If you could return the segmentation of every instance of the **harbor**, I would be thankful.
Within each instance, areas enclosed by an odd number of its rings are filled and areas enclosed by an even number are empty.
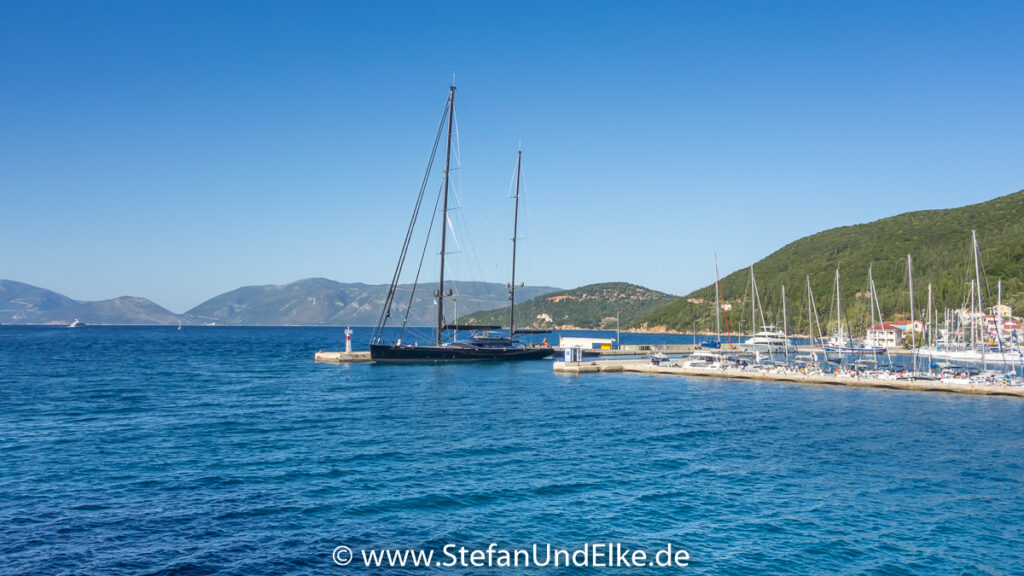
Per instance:
[[[657,363],[648,358],[638,359],[591,360],[576,362],[557,361],[552,364],[554,373],[581,374],[621,372],[683,376],[723,379],[753,380],[792,383],[940,392],[963,394],[1010,396],[1024,398],[1024,386],[998,382],[976,382],[965,379],[933,379],[885,378],[840,374],[777,370],[769,367],[756,366],[744,368],[690,367],[677,365],[672,361]]]

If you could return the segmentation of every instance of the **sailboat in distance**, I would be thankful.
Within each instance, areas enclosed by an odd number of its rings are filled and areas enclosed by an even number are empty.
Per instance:
[[[396,269],[370,344],[371,359],[378,362],[438,362],[505,361],[541,359],[550,356],[554,351],[549,347],[527,346],[515,339],[514,314],[514,270],[516,230],[513,233],[513,277],[510,286],[510,324],[507,336],[499,332],[474,332],[472,337],[465,341],[447,341],[444,336],[446,331],[467,328],[473,330],[497,329],[499,327],[461,326],[447,324],[445,318],[445,299],[451,297],[451,290],[445,290],[445,265],[452,142],[455,107],[455,85],[450,87],[449,96],[427,168],[429,175],[445,123],[448,123],[443,181],[438,200],[441,209],[440,242],[440,280],[434,295],[437,307],[435,340],[432,345],[402,344],[401,337],[408,319],[408,309],[396,342],[386,342],[382,333],[390,316],[400,277],[423,198],[428,178],[424,177]],[[520,150],[516,167],[516,210],[514,229],[518,223],[518,200],[521,160]],[[412,289],[415,294],[415,282]]]

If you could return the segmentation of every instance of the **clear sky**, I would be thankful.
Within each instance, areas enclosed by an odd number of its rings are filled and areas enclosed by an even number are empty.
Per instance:
[[[411,2],[35,2],[0,0],[0,277],[34,284],[83,300],[142,295],[178,313],[233,288],[320,276],[344,282],[389,282],[453,74],[458,86],[459,157],[458,188],[466,230],[458,240],[471,257],[464,280],[507,281],[512,216],[508,190],[517,146],[524,148],[524,236],[518,280],[569,288],[600,281],[630,281],[679,295],[711,282],[714,250],[724,276],[807,234],[917,209],[952,207],[986,200],[1024,189],[1024,2],[1001,2]]]

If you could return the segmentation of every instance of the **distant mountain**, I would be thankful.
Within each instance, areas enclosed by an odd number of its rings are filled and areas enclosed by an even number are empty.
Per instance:
[[[0,323],[21,323],[28,322],[39,314],[77,304],[78,302],[61,294],[48,290],[12,280],[0,280]]]
[[[88,302],[78,302],[65,307],[40,313],[33,317],[32,323],[43,324],[67,324],[77,319],[86,324],[99,325],[161,325],[176,324],[182,321],[182,317],[173,313],[145,298],[125,296],[107,300]]]
[[[182,315],[177,315],[144,298],[126,296],[97,302],[81,302],[51,291],[15,281],[0,280],[0,323],[27,324],[65,324],[77,319],[86,324],[128,325],[206,324],[229,325],[375,325],[388,290],[388,285],[345,284],[322,278],[311,278],[283,285],[252,286],[240,288],[210,299]],[[507,292],[504,284],[477,282],[454,282],[445,284],[455,293],[446,306],[449,315],[495,307],[507,302]],[[430,285],[417,288],[408,323],[414,326],[430,326],[436,321],[436,309],[433,305],[434,286]],[[399,286],[392,314],[392,318],[401,318],[409,307],[410,285]],[[522,287],[516,292],[530,297],[559,290],[559,287]]]
[[[836,322],[834,310],[836,267],[841,269],[843,323],[861,335],[870,320],[867,274],[870,264],[883,313],[887,318],[906,319],[909,315],[909,278],[907,272],[907,254],[912,254],[916,313],[920,318],[927,304],[928,285],[932,284],[933,308],[941,312],[963,307],[975,276],[970,233],[976,229],[980,247],[982,292],[985,308],[996,304],[998,280],[1002,280],[1002,302],[1013,307],[1015,315],[1024,309],[1024,190],[985,202],[953,209],[910,212],[868,223],[830,229],[791,242],[753,265],[766,322],[782,325],[781,285],[786,285],[789,331],[807,333],[807,277],[811,284],[823,328],[827,333]],[[714,289],[710,284],[636,321],[633,326],[690,331],[695,321],[698,331],[715,331]],[[722,291],[729,306],[728,320],[731,331],[751,332],[750,269],[743,268],[722,278]]]
[[[516,304],[516,323],[518,327],[551,328],[614,329],[617,321],[623,327],[649,312],[676,300],[676,296],[652,290],[633,284],[619,282],[595,284],[574,289],[549,293]],[[460,317],[460,323],[471,324],[508,326],[508,310],[506,306],[502,308],[472,313]],[[520,293],[517,289],[517,301]]]
[[[312,278],[281,285],[250,286],[237,289],[208,300],[184,314],[187,321],[196,324],[242,325],[375,325],[387,294],[388,285],[369,285],[361,283],[342,283],[322,278]],[[502,284],[478,282],[455,282],[448,284],[455,294],[454,300],[449,300],[450,314],[454,317],[456,305],[459,314],[498,306],[508,301],[506,287]],[[417,289],[412,305],[409,323],[415,326],[430,326],[436,321],[436,309],[433,305],[433,285],[421,286]],[[397,293],[392,318],[400,318],[409,307],[410,285],[401,285]],[[559,290],[553,287],[527,287],[519,289],[529,297]]]

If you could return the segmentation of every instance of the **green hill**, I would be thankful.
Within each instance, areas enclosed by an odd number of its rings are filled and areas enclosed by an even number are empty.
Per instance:
[[[985,308],[996,304],[998,280],[1002,280],[1002,302],[1013,307],[1016,315],[1024,310],[1024,190],[983,203],[952,209],[911,212],[869,223],[830,229],[795,241],[754,264],[760,300],[768,322],[781,323],[781,285],[786,285],[789,331],[807,333],[807,279],[808,274],[821,321],[827,331],[834,323],[834,277],[837,266],[841,272],[841,292],[844,321],[860,332],[870,323],[867,289],[868,266],[873,264],[873,274],[883,313],[887,319],[905,319],[910,315],[907,255],[912,254],[915,314],[920,317],[927,304],[928,284],[932,284],[933,302],[942,323],[943,310],[964,307],[975,274],[972,257],[971,230],[977,230],[982,266],[982,294]],[[688,331],[696,321],[698,330],[715,330],[714,289],[709,285],[639,318],[632,326]],[[721,279],[725,301],[732,305],[727,317],[732,332],[751,330],[750,271],[743,268]]]
[[[617,316],[622,327],[660,307],[674,301],[677,297],[632,284],[619,282],[595,284],[574,289],[551,293],[536,297],[516,305],[516,323],[518,327],[551,328],[615,329]],[[508,326],[508,306],[498,309],[478,312],[460,317],[460,323]]]

